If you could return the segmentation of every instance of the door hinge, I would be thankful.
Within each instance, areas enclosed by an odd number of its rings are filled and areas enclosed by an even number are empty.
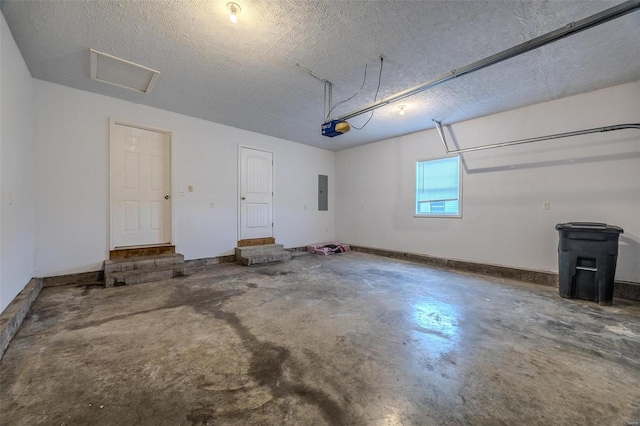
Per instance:
[[[272,228],[274,226],[273,222],[272,224]]]

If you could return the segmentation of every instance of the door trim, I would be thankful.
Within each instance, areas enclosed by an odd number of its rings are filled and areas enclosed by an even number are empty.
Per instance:
[[[271,169],[272,181],[271,212],[272,222],[274,225],[276,221],[275,214],[275,202],[274,204],[275,196],[273,195],[276,191],[275,186],[275,152],[264,149],[246,145],[238,144],[237,157],[237,162],[238,166],[237,171],[237,241],[241,241],[242,213],[241,199],[242,195],[241,193],[242,171],[242,156],[241,151],[243,148],[266,152],[272,154],[272,165]],[[271,237],[264,237],[267,238],[273,238],[275,241],[275,226],[272,225]]]
[[[160,246],[175,245],[175,198],[175,184],[174,165],[173,158],[175,157],[174,153],[173,132],[163,129],[135,124],[122,120],[116,119],[109,117],[108,152],[108,160],[109,182],[107,195],[109,208],[109,251],[113,251],[117,249],[130,248],[135,248],[132,246],[121,247],[121,246],[116,247],[114,240],[114,226],[113,222],[114,218],[113,206],[111,200],[111,190],[114,186],[113,179],[111,156],[112,140],[114,133],[114,126],[119,125],[164,134],[168,136],[169,140],[169,152],[171,192],[171,241],[168,243],[153,245],[151,246]]]

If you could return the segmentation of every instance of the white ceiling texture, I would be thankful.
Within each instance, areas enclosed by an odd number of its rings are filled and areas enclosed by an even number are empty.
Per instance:
[[[378,100],[622,3],[618,1],[525,0],[485,1],[393,1],[235,0],[241,8],[237,25],[230,23],[226,0],[88,1],[1,1],[2,11],[33,77],[67,86],[151,106],[313,146],[338,150],[434,127],[432,118],[447,124],[640,79],[640,10],[481,70],[456,78],[419,94],[376,110],[367,127],[332,138],[322,136],[324,84],[295,65],[300,64],[333,83],[333,103],[351,96],[363,83],[365,64],[369,64],[366,83],[358,95],[334,109],[334,118],[373,102],[380,69],[379,55],[385,55]],[[150,94],[144,94],[90,80],[90,47],[158,70],[162,73]],[[362,126],[372,113],[348,119],[352,126]],[[397,106],[406,104],[406,114],[400,117]]]

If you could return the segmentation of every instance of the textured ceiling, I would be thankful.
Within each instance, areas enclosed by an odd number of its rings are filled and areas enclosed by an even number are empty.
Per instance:
[[[461,77],[423,93],[377,110],[366,127],[331,139],[320,135],[323,118],[323,84],[296,66],[298,62],[334,83],[334,102],[351,96],[362,84],[365,63],[369,63],[367,83],[358,96],[334,109],[334,117],[372,102],[378,82],[379,54],[385,57],[378,99],[392,94],[621,3],[617,1],[512,1],[387,1],[235,0],[242,8],[237,25],[228,21],[227,0],[197,1],[1,1],[3,13],[33,77],[52,82],[327,149],[338,150],[433,127],[432,117],[450,123],[640,79],[640,15],[638,11],[475,73]],[[159,70],[162,74],[149,96],[90,80],[89,47]],[[352,125],[361,126],[371,113],[350,119]],[[407,113],[402,117],[397,114],[397,104],[407,104]]]

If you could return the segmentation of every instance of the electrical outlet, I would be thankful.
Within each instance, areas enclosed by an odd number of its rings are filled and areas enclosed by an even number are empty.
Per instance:
[[[543,210],[550,210],[550,202],[544,202],[543,205]]]
[[[178,195],[180,196],[184,196],[184,191],[178,191]]]

